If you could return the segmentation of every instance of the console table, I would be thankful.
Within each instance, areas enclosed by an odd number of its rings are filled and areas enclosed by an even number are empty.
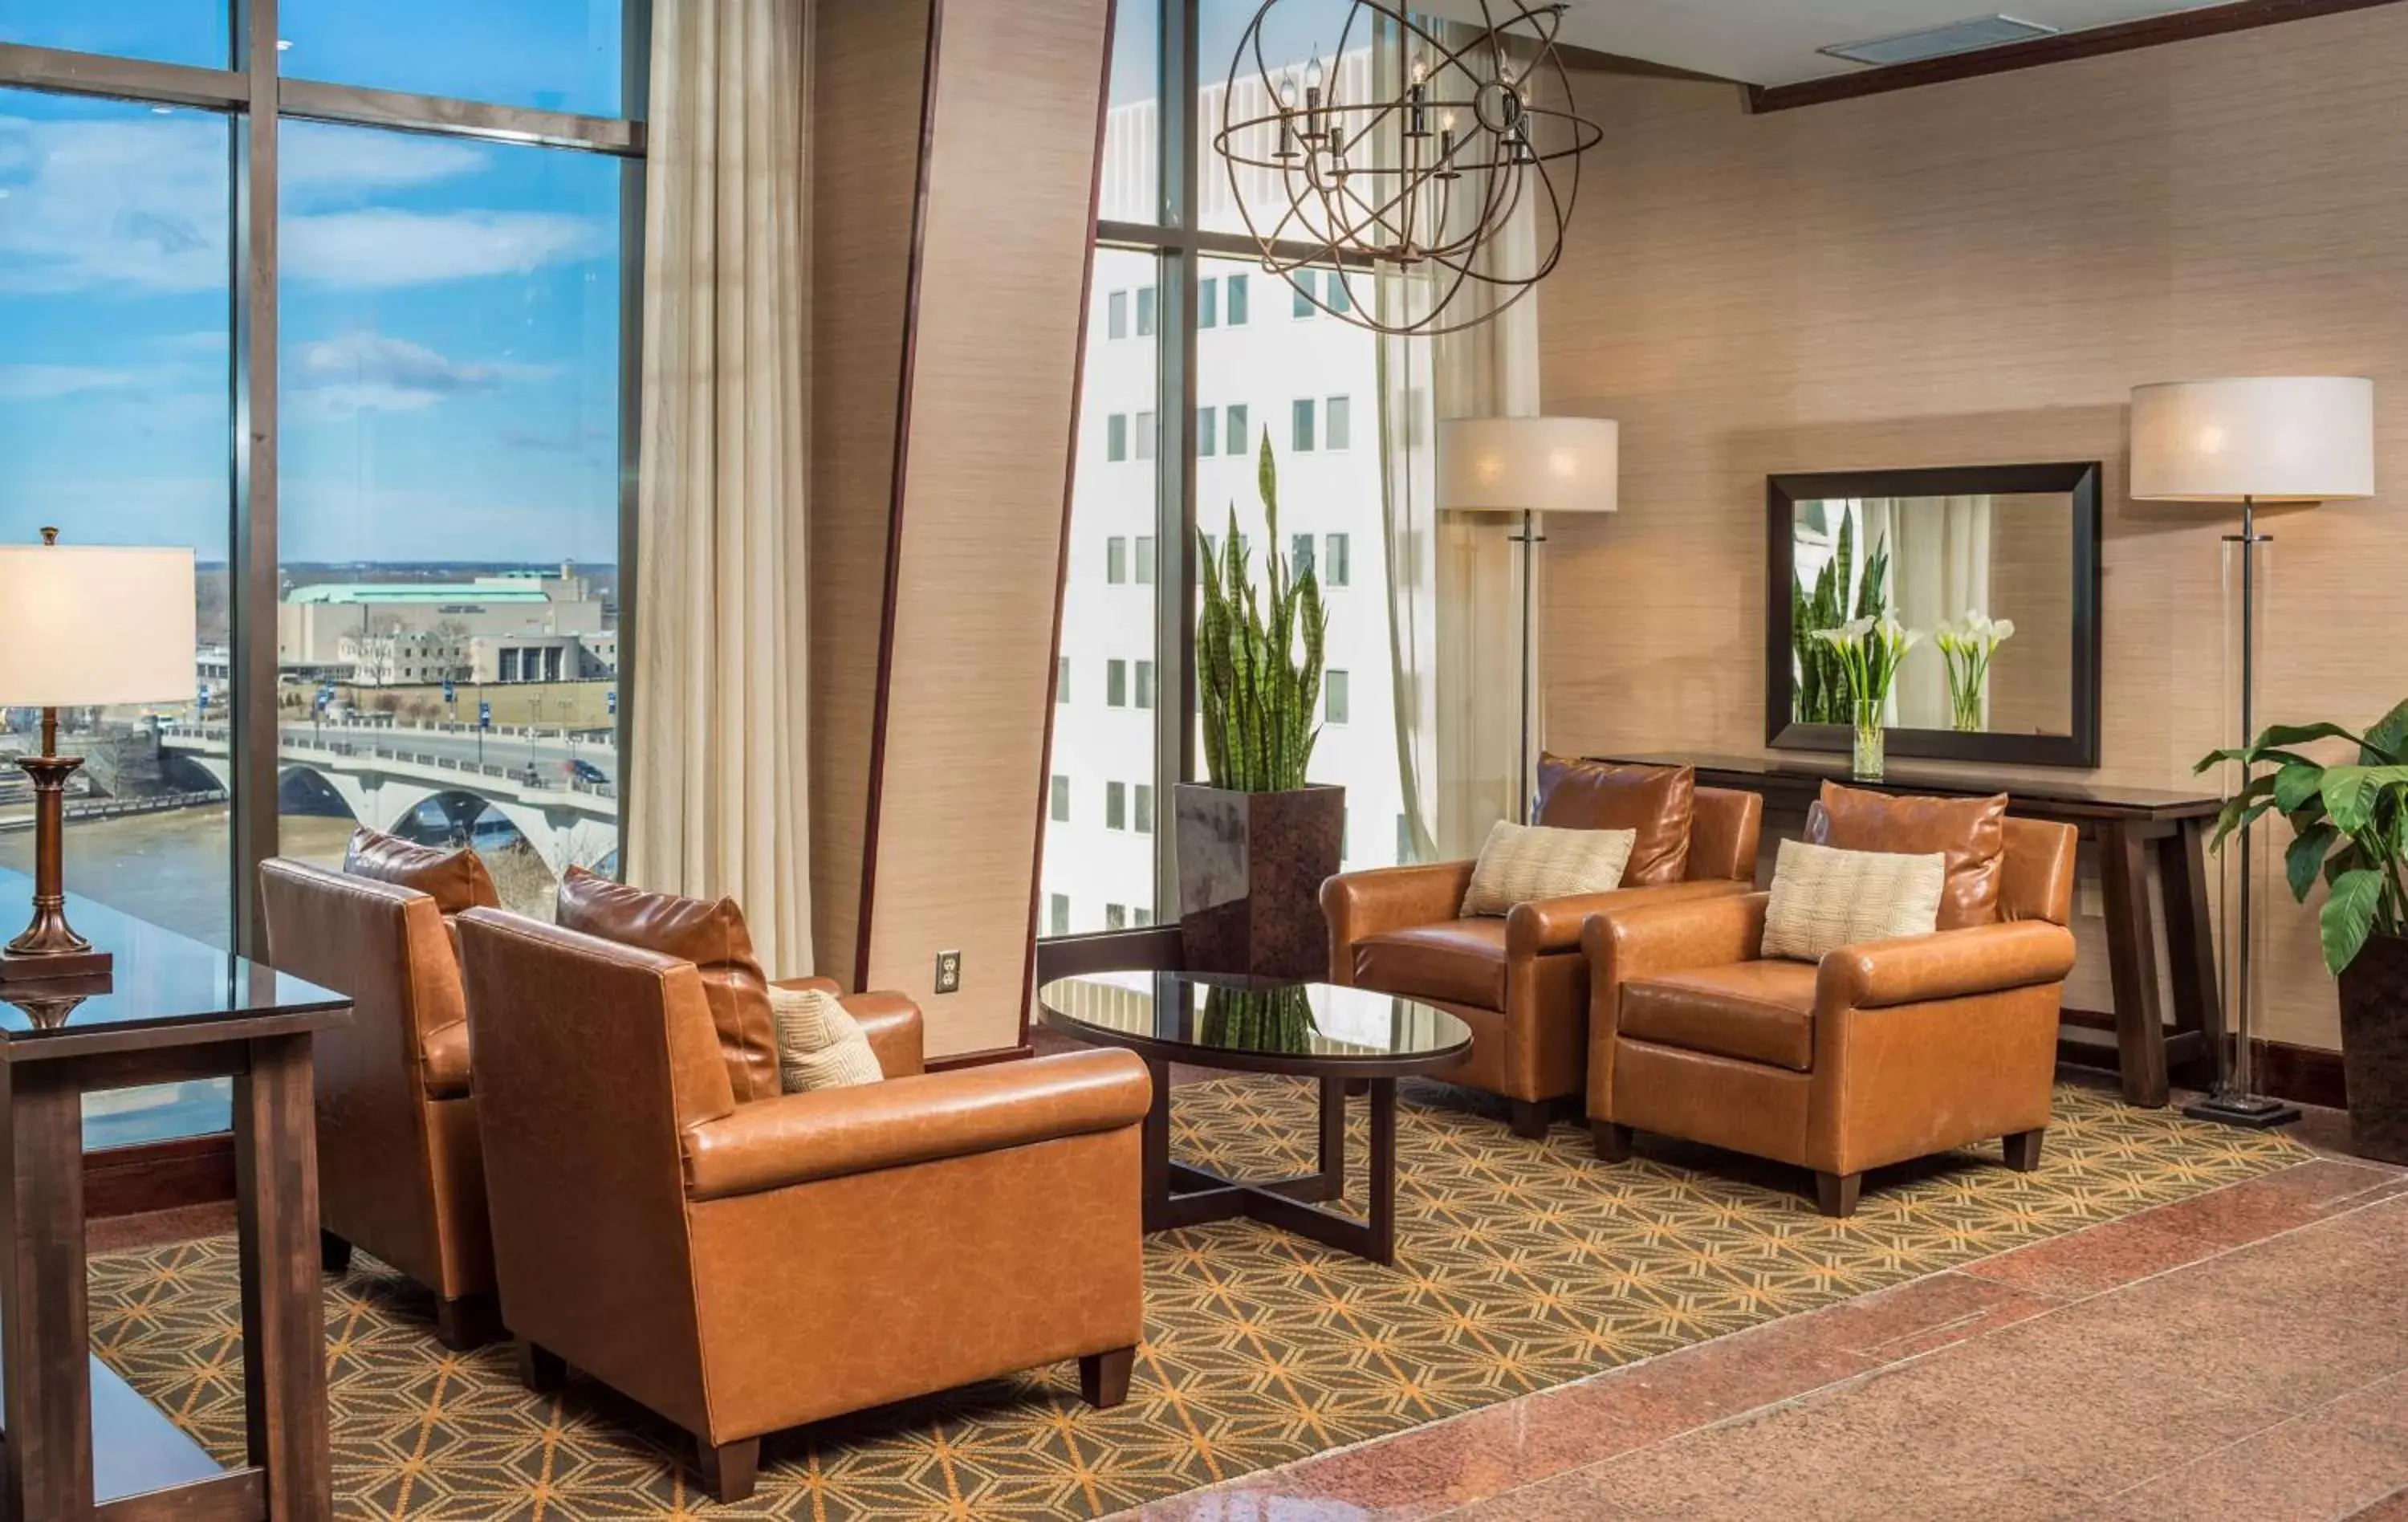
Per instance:
[[[348,998],[81,898],[71,900],[72,921],[116,962],[108,976],[0,988],[0,1088],[7,1113],[6,1249],[0,1258],[0,1384],[5,1384],[5,1484],[0,1516],[113,1522],[314,1522],[333,1516],[318,1230],[311,1057],[312,1032],[350,1021]],[[249,1463],[226,1471],[90,1353],[81,1135],[85,1093],[221,1076],[233,1077]],[[0,870],[0,905],[12,914],[32,891],[22,875]]]
[[[2071,825],[2099,849],[2114,1008],[2112,1033],[2071,1019],[2061,1029],[2060,1055],[2076,1064],[2114,1066],[2127,1102],[2155,1108],[2169,1103],[2170,1070],[2200,1089],[2214,1084],[2225,1045],[2205,856],[2207,836],[2223,805],[2219,795],[2123,786],[2077,779],[1984,778],[1977,774],[1892,766],[1882,783],[1856,783],[1842,766],[1807,759],[1640,754],[1595,759],[1659,766],[1692,766],[1698,784],[1757,793],[1769,806],[1806,810],[1826,780],[1879,792],[1960,797],[2009,794],[2012,815]],[[2172,979],[2172,1025],[2165,1021],[2148,881],[2153,861],[2160,882]]]

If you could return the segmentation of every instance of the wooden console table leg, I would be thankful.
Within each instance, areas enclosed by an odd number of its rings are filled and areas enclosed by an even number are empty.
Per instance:
[[[249,1045],[249,1069],[235,1080],[234,1124],[240,1243],[245,1391],[249,1459],[263,1470],[269,1522],[322,1522],[333,1515],[311,1081],[311,1037],[305,1034],[255,1040]]]
[[[81,1522],[93,1515],[94,1500],[82,1177],[80,1091],[65,1061],[11,1067],[6,1073],[6,1141],[9,1176],[5,1244],[0,1256],[0,1322],[6,1322],[5,1498],[0,1498],[0,1514],[27,1522]]]
[[[2176,1028],[2200,1035],[2205,1055],[2185,1068],[2184,1080],[2201,1090],[2210,1090],[2220,1080],[2226,1056],[2224,1019],[2213,928],[2205,841],[2210,820],[2193,819],[2181,822],[2175,834],[2157,842]]]
[[[2149,853],[2145,841],[2128,826],[2112,823],[2101,831],[2100,853],[2122,1094],[2128,1104],[2163,1108],[2170,1100],[2153,918],[2148,888]]]

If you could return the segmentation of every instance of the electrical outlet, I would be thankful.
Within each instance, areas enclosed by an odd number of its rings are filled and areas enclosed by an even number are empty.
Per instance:
[[[958,993],[961,986],[962,966],[962,953],[956,949],[937,953],[934,984],[934,992],[939,995]]]

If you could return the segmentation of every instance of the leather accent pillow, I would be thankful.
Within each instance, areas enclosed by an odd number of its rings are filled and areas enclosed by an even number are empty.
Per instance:
[[[1630,830],[1637,837],[1623,874],[1623,886],[1652,886],[1680,882],[1684,879],[1694,807],[1694,768],[1614,765],[1567,758],[1549,754],[1541,756],[1538,776],[1538,826],[1569,829]]]
[[[824,990],[770,987],[768,994],[778,1042],[780,1070],[783,1093],[792,1094],[879,1082],[884,1074],[863,1029],[835,996]]]
[[[1810,812],[1805,837],[1809,842],[1844,850],[1914,854],[1942,853],[1947,859],[1947,883],[1940,908],[1938,928],[1952,929],[1996,923],[2003,871],[2004,828],[2008,794],[1963,799],[1892,795],[1851,788],[1827,781],[1821,786],[1819,805]]]
[[[711,901],[636,888],[582,869],[571,868],[563,877],[556,897],[556,918],[561,926],[692,963],[699,971],[736,1100],[739,1103],[781,1093],[775,1027],[765,978],[740,910],[731,897]]]
[[[1780,842],[1766,915],[1762,956],[1816,962],[1830,950],[1861,942],[1933,933],[1946,881],[1947,858],[1941,853],[1915,854],[1834,849],[1786,839]]]
[[[403,886],[430,895],[446,919],[475,907],[501,908],[497,891],[486,867],[472,847],[443,848],[425,846],[363,826],[351,837],[342,869],[345,874]]]
[[[1479,854],[1460,912],[1463,917],[1505,916],[1518,903],[1612,891],[1620,886],[1637,836],[1626,829],[1569,829],[1519,826],[1502,820],[1494,825]]]

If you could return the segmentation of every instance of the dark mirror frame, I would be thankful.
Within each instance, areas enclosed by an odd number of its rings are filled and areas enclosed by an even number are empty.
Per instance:
[[[1768,477],[1766,602],[1766,742],[1769,748],[1846,753],[1852,742],[1848,726],[1796,722],[1790,594],[1797,504],[1813,500],[2063,494],[2071,496],[2073,577],[2071,650],[2071,735],[1977,734],[1942,729],[1887,729],[1885,748],[1890,755],[2026,765],[2093,768],[2100,763],[2101,662],[2101,464],[2095,462],[1790,474]]]

